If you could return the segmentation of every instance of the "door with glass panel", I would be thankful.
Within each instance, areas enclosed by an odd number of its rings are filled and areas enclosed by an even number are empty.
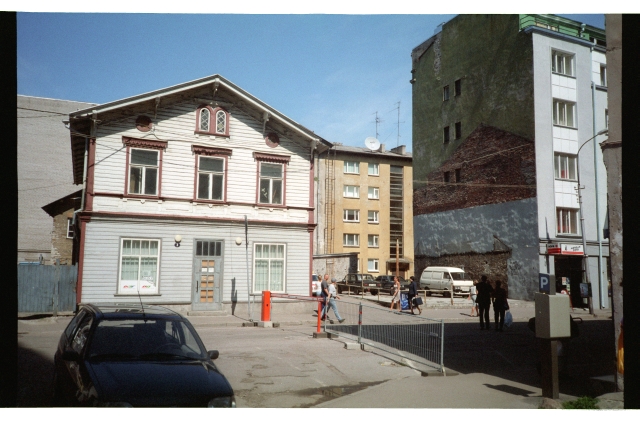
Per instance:
[[[193,310],[222,310],[222,289],[223,267],[223,251],[224,245],[223,241],[217,240],[195,240],[194,265],[194,274],[193,301]]]

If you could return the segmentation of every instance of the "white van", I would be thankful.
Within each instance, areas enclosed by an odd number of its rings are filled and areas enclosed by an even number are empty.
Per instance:
[[[465,295],[469,294],[470,288],[474,282],[466,276],[463,269],[452,267],[441,267],[429,266],[422,272],[419,283],[420,289],[427,290],[427,295],[430,294],[429,290],[433,290],[437,293],[441,293],[447,297],[451,296],[450,286],[452,281],[454,294]],[[440,290],[446,290],[441,292]]]

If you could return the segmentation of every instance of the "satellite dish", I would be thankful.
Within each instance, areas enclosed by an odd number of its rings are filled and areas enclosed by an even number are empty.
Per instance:
[[[370,150],[375,151],[379,149],[380,147],[380,142],[374,137],[367,137],[365,140],[365,144]]]

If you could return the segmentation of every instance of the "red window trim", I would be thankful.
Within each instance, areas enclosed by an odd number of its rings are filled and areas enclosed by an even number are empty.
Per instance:
[[[165,141],[139,139],[128,137],[123,137],[123,144],[127,147],[126,152],[125,181],[125,185],[124,189],[125,197],[132,197],[148,199],[159,199],[161,196],[162,170],[163,158],[163,153],[169,143]],[[136,193],[129,193],[129,183],[130,149],[132,148],[138,148],[155,150],[159,150],[158,180],[157,195],[148,195]]]
[[[254,152],[253,154],[256,161],[272,162],[279,163],[288,164],[290,160],[290,156],[269,154],[267,153]]]
[[[266,153],[254,152],[253,154],[257,164],[256,181],[256,205],[280,208],[286,208],[286,189],[287,171],[286,173],[287,165],[290,160],[290,156],[267,154]],[[262,162],[278,163],[283,165],[283,175],[282,179],[283,183],[282,204],[260,203],[260,167]]]
[[[230,157],[232,153],[231,149],[204,146],[192,145],[192,150],[195,155],[194,178],[194,188],[192,201],[196,203],[215,204],[227,204],[227,192],[229,155]],[[219,200],[207,199],[201,199],[197,198],[199,164],[200,156],[215,157],[223,158],[225,162],[224,167],[224,184],[223,191],[224,189],[223,199]]]
[[[229,136],[230,118],[230,113],[225,109],[219,106],[214,108],[208,105],[200,105],[196,110],[196,122],[195,133],[198,134],[220,136]],[[205,108],[208,109],[210,113],[209,131],[204,131],[200,129],[200,111]],[[226,132],[220,133],[216,131],[217,126],[216,123],[216,115],[218,111],[224,111],[226,120],[225,131]]]

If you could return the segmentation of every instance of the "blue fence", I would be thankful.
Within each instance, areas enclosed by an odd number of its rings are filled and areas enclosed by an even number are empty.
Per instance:
[[[50,265],[28,264],[18,264],[18,313],[56,313],[62,311],[75,311],[76,299],[77,265]]]

